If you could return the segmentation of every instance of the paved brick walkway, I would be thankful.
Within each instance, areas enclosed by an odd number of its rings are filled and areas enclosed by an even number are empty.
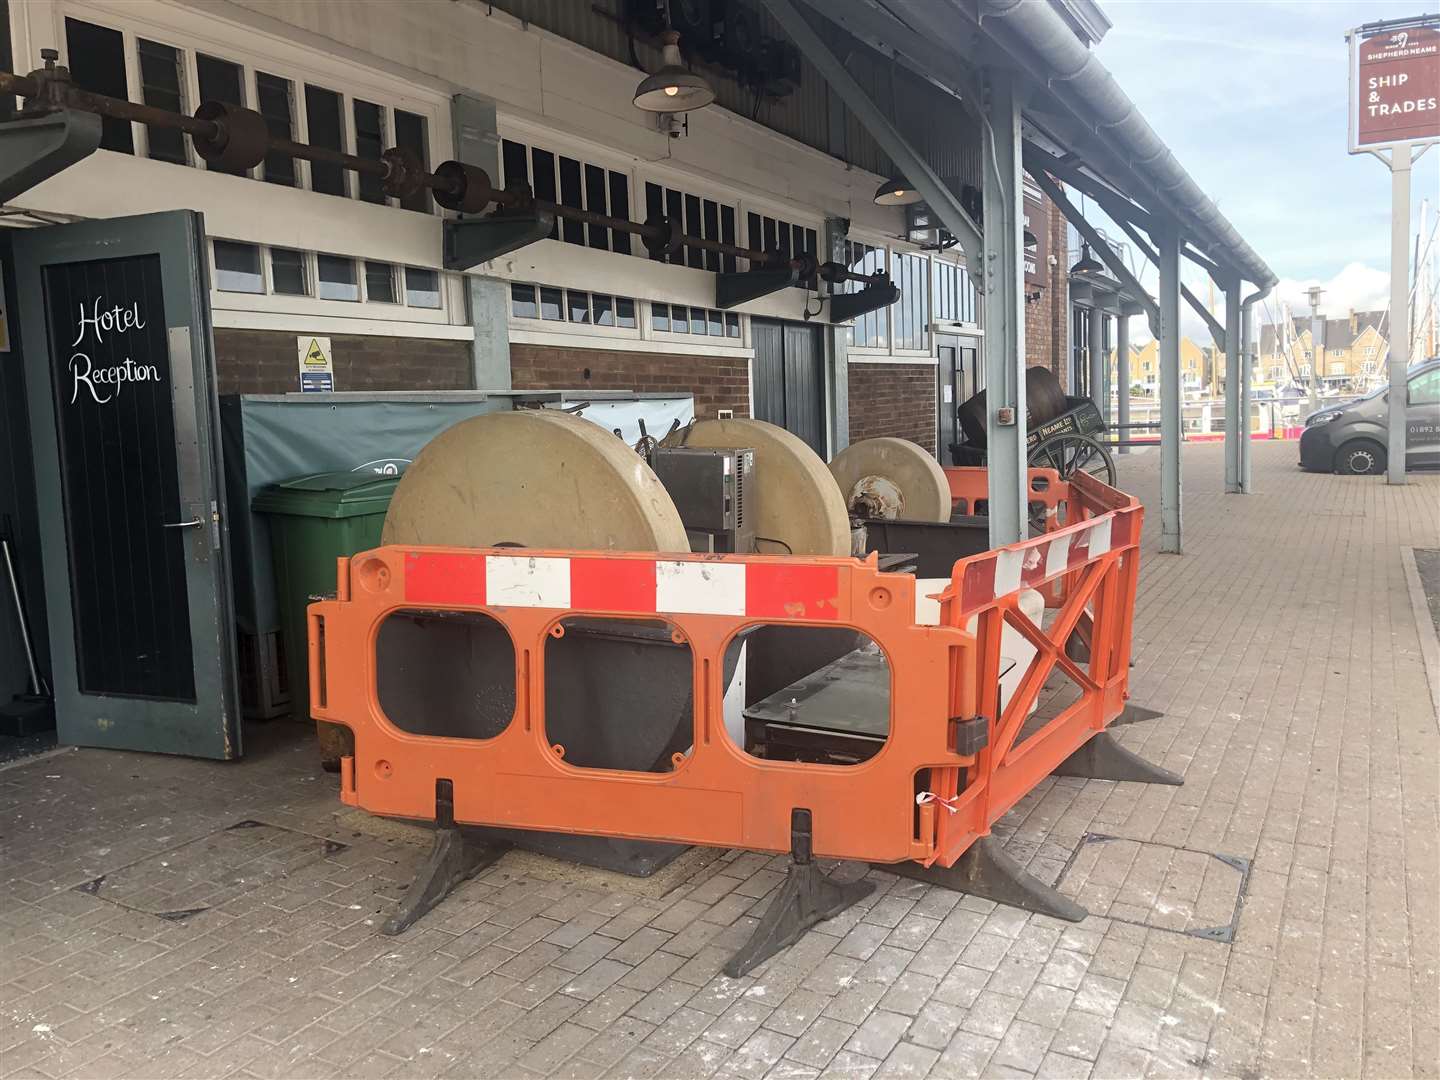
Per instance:
[[[1399,554],[1401,545],[1440,546],[1440,476],[1394,490],[1379,481],[1299,474],[1292,444],[1256,446],[1257,497],[1221,496],[1219,446],[1186,446],[1186,556],[1157,556],[1152,512],[1136,627],[1135,699],[1168,715],[1120,730],[1124,743],[1187,777],[1181,789],[1065,779],[1047,782],[1002,823],[1008,849],[1109,915],[1071,925],[876,874],[880,887],[867,902],[809,933],[782,958],[737,981],[718,973],[779,878],[783,861],[741,852],[697,858],[667,893],[510,855],[402,938],[381,938],[376,929],[425,855],[413,836],[345,812],[296,729],[272,724],[239,766],[83,750],[0,770],[0,1073],[7,1077],[564,1077],[1173,1076],[1436,1076],[1440,904],[1437,804],[1440,748]],[[1249,873],[1233,943],[1139,924],[1202,928],[1228,919],[1243,868]],[[1122,483],[1154,506],[1158,457],[1124,458]],[[243,859],[246,871],[212,880],[191,870]]]

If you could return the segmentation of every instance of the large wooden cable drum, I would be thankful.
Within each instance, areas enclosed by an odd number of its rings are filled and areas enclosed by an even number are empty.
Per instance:
[[[689,552],[689,543],[677,509],[654,472],[630,447],[595,423],[552,409],[485,414],[454,425],[427,444],[401,479],[391,503],[382,534],[383,543],[478,547],[511,546],[554,549]]]
[[[745,495],[745,511],[754,523],[757,550],[762,554],[849,555],[852,548],[848,514],[840,492],[823,460],[799,436],[768,422],[743,418],[697,421],[668,439],[666,444],[702,448],[753,448],[755,457],[754,476]]]
[[[916,443],[901,438],[879,437],[853,443],[834,458],[829,467],[849,510],[861,518],[943,522],[950,520],[951,502],[949,486],[943,470],[935,458]]]

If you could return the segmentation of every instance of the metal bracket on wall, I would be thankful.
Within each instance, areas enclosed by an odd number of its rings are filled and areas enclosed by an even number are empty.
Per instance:
[[[548,210],[538,209],[525,213],[494,214],[443,222],[444,269],[464,271],[545,238],[551,234],[555,225],[555,215]]]
[[[846,323],[861,315],[892,305],[900,299],[899,289],[892,283],[887,281],[880,284],[873,284],[853,293],[838,293],[828,296],[830,322],[835,323]]]
[[[744,303],[801,283],[800,271],[793,267],[787,267],[752,270],[745,272],[722,272],[716,274],[716,306],[721,309],[729,309]]]
[[[93,153],[99,147],[102,131],[101,116],[72,109],[60,109],[47,114],[4,121],[0,126],[0,203],[6,203]]]

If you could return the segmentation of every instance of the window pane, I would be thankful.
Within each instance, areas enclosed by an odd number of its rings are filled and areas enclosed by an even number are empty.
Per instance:
[[[584,292],[567,291],[567,319],[572,322],[586,324],[590,323],[589,294]]]
[[[523,144],[507,139],[502,141],[502,161],[503,175],[502,184],[507,185],[518,182],[529,184],[529,151]]]
[[[559,160],[560,190],[560,204],[570,207],[582,209],[581,180],[581,172],[580,163],[574,159],[561,156]],[[583,223],[565,220],[560,223],[563,238],[566,242],[581,245],[585,243]]]
[[[343,151],[343,130],[340,95],[316,86],[305,85],[305,103],[308,126],[308,141],[313,146],[336,151]],[[345,172],[337,165],[312,162],[310,168],[312,191],[341,196],[346,195]]]
[[[719,205],[712,200],[705,200],[703,204],[703,236],[707,239],[718,240],[720,236],[719,215]],[[720,271],[720,255],[712,251],[704,252],[706,270]]]
[[[352,259],[333,255],[319,254],[317,260],[318,293],[320,298],[325,299],[348,301],[358,301],[360,297],[355,265]]]
[[[272,138],[293,140],[293,87],[289,80],[262,72],[255,72],[258,111],[265,117],[268,131]],[[262,176],[265,181],[292,187],[296,185],[296,171],[295,158],[274,151],[267,153],[262,166]]]
[[[309,295],[309,290],[303,253],[297,250],[282,248],[271,248],[270,253],[273,291],[277,294],[292,295]]]
[[[405,271],[406,285],[406,304],[415,307],[437,309],[441,307],[440,278],[438,271],[408,266]]]
[[[366,300],[374,302],[397,303],[395,276],[395,268],[392,264],[367,260],[364,264],[366,292]]]
[[[692,334],[703,335],[706,333],[706,310],[695,307],[690,308],[690,331]]]
[[[675,333],[689,333],[689,313],[687,308],[679,305],[671,305],[671,331]]]
[[[181,54],[178,49],[139,38],[137,44],[143,104],[177,113],[184,113],[182,91]],[[179,131],[146,126],[147,153],[150,158],[180,164],[189,164],[185,135]]]
[[[429,170],[428,143],[428,125],[425,117],[395,108],[393,113],[396,145],[415,154],[424,169]],[[402,208],[413,211],[427,213],[431,211],[430,191],[425,187],[400,201]]]
[[[365,159],[379,161],[385,147],[385,133],[383,109],[379,105],[356,99],[353,103],[356,155]],[[380,204],[385,202],[381,176],[361,173],[358,176],[359,197],[364,201]]]
[[[216,274],[216,286],[218,290],[259,294],[264,292],[259,246],[216,239],[214,243]]]
[[[636,328],[637,324],[635,302],[632,298],[615,297],[616,325],[623,328]]]
[[[666,189],[666,204],[665,211],[666,215],[683,228],[683,193]],[[672,255],[666,254],[662,255],[663,260],[680,265],[684,265],[686,257],[686,249],[682,247],[679,252]]]
[[[243,94],[243,69],[237,64],[201,53],[196,54],[196,70],[201,103],[215,101],[240,106],[244,105]],[[215,170],[242,176],[248,174],[248,170],[236,168]]]
[[[652,328],[657,331],[670,331],[670,314],[668,304],[652,303]]]
[[[540,287],[540,315],[543,320],[558,321],[563,320],[562,303],[562,290],[555,288]]]
[[[708,333],[712,336],[723,336],[724,332],[723,320],[720,311],[711,310],[707,312],[707,325]]]
[[[606,170],[587,163],[584,167],[586,208],[593,212],[607,214],[607,195]],[[610,243],[609,230],[603,226],[589,225],[587,229],[589,246],[609,251]]]
[[[740,318],[738,314],[734,313],[725,313],[725,329],[727,337],[737,339],[741,337],[740,328]]]
[[[614,326],[614,316],[611,296],[593,295],[594,322],[599,326]]]
[[[703,221],[701,209],[701,201],[698,196],[686,194],[684,198],[684,223],[683,232],[687,235],[703,236]],[[681,258],[688,261],[688,265],[693,268],[703,268],[705,264],[705,252],[698,248],[686,247]]]
[[[557,195],[554,154],[537,147],[531,149],[533,194],[536,198],[553,202],[557,201]],[[551,239],[560,239],[560,222],[558,218],[550,234]]]
[[[512,313],[515,317],[533,319],[538,317],[538,311],[535,286],[526,284],[512,284],[511,291]]]
[[[84,90],[122,99],[129,97],[126,73],[123,36],[121,32],[69,17],[65,18],[67,61],[75,85]],[[126,153],[134,153],[132,126],[128,121],[103,118],[101,148]]]
[[[611,216],[629,218],[630,214],[628,183],[628,176],[620,172],[610,171],[608,175],[609,181],[609,203]],[[631,237],[629,233],[617,231],[612,234],[612,250],[618,253],[631,254]]]

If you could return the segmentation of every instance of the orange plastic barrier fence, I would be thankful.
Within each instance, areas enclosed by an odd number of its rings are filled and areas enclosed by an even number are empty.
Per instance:
[[[354,756],[342,759],[341,798],[374,814],[433,821],[438,780],[452,781],[455,822],[785,852],[792,846],[792,808],[811,810],[816,855],[849,859],[951,865],[967,846],[1063,759],[1120,713],[1126,694],[1141,519],[1139,503],[1085,476],[1067,483],[1049,477],[1044,495],[1067,505],[1070,522],[1037,538],[958,561],[941,599],[941,625],[915,625],[915,577],[879,571],[875,559],[720,555],[716,556],[388,546],[340,560],[338,598],[309,607],[311,712],[354,732]],[[858,765],[832,765],[758,759],[727,735],[723,714],[725,651],[738,633],[754,625],[849,627],[869,635],[886,657],[891,681],[889,737],[881,751]],[[664,621],[693,657],[694,744],[660,774],[576,767],[546,738],[546,647],[574,616]],[[485,739],[415,735],[387,720],[377,695],[377,639],[385,619],[402,611],[483,612],[505,627],[515,650],[515,711],[504,731]],[[999,686],[1001,635],[1006,624],[1034,644],[1037,653],[1002,713]],[[1020,731],[1056,668],[1072,680],[1076,699],[1022,742]],[[1025,588],[1047,589],[1057,610],[1046,629],[1020,612],[1018,597]],[[1064,643],[1088,609],[1095,621],[1089,660],[1082,665],[1065,656]],[[951,483],[974,496],[972,469]]]

